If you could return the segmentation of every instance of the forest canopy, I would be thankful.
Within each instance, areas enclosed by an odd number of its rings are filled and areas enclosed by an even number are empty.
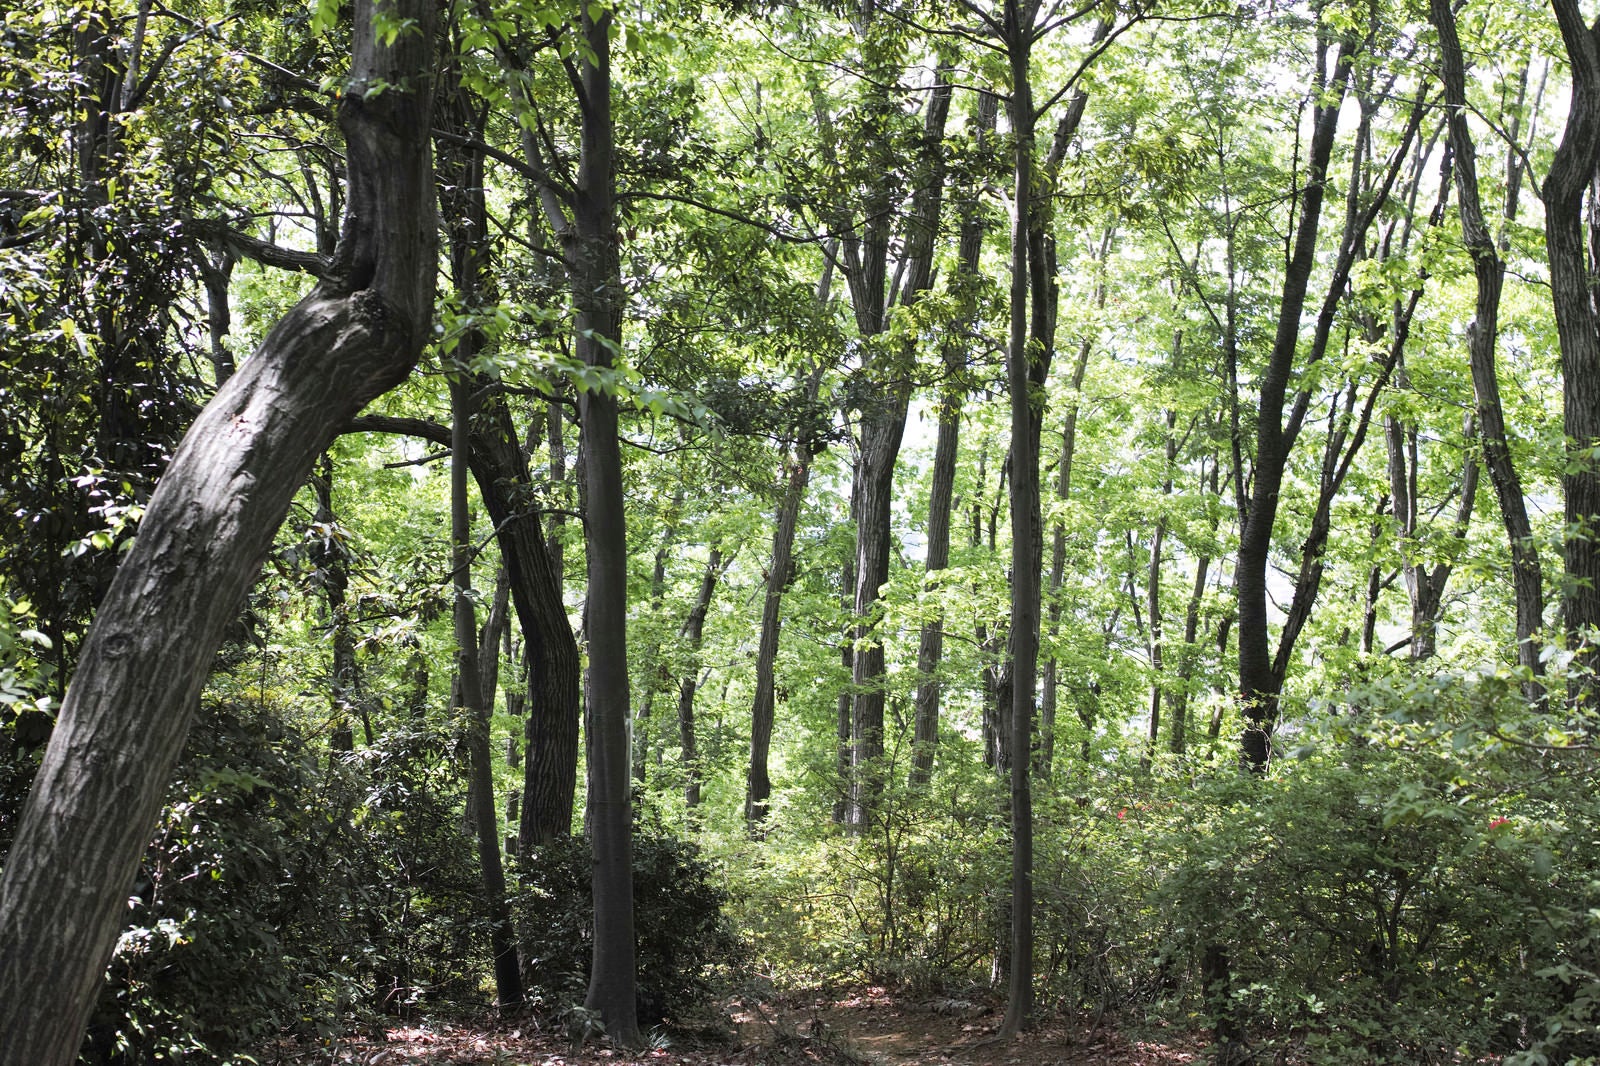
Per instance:
[[[623,1047],[709,1024],[731,988],[863,982],[989,998],[1001,1039],[1063,1015],[1206,1033],[1217,1062],[1600,1062],[1600,800],[1595,797],[1600,568],[1600,16],[1592,1],[855,0],[849,4],[201,0],[95,0],[8,10],[0,34],[0,994],[0,1066],[251,1061],[272,1041],[316,1039],[383,1017],[523,1009]]]

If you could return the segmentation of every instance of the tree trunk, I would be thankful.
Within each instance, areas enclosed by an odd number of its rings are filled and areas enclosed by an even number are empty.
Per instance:
[[[937,587],[936,575],[948,567],[954,486],[962,407],[968,392],[965,374],[966,346],[947,336],[942,347],[945,378],[939,399],[937,436],[930,494],[924,576],[925,587],[930,591]],[[911,784],[924,786],[930,779],[938,743],[941,689],[938,673],[943,651],[944,625],[943,610],[935,606],[935,615],[921,627],[917,662],[918,682],[915,699]],[[977,278],[985,225],[977,209],[979,190],[974,189],[963,214],[958,241],[957,266],[950,287],[962,302],[963,324],[971,324],[970,289]],[[976,122],[975,149],[979,151],[997,126],[998,98],[988,92],[979,94]],[[961,325],[951,331],[960,334]]]
[[[874,395],[863,401],[858,434],[858,464],[852,490],[857,532],[855,615],[856,619],[849,826],[854,834],[864,830],[882,785],[886,667],[876,616],[882,588],[889,580],[894,468],[902,440],[910,397],[910,382],[897,373],[892,379],[876,381]],[[864,339],[877,337],[889,328],[886,307],[896,302],[905,307],[913,305],[932,283],[933,249],[941,213],[944,171],[942,142],[952,93],[947,70],[941,67],[929,97],[904,243],[905,280],[898,293],[885,293],[888,227],[886,214],[878,216],[869,202],[868,239],[846,247],[847,256],[856,264],[848,277],[858,328]],[[871,370],[880,377],[889,372],[880,355]],[[873,197],[887,198],[886,188],[874,190]]]
[[[662,639],[662,617],[667,561],[674,554],[685,495],[685,482],[680,478],[674,490],[663,521],[660,543],[655,555],[651,579],[648,615],[652,623],[648,628],[649,635],[639,663],[644,692],[633,720],[632,773],[634,780],[642,785],[645,781],[650,745],[650,722],[655,696],[669,679],[668,666],[661,661]]]
[[[265,555],[295,493],[340,427],[356,410],[406,377],[430,333],[435,259],[434,191],[428,142],[434,4],[395,0],[389,15],[415,21],[418,30],[382,44],[368,0],[355,3],[352,72],[353,84],[384,84],[383,94],[348,92],[341,97],[340,119],[348,149],[351,210],[332,273],[286,315],[198,416],[150,501],[136,540],[100,607],[9,854],[0,888],[0,995],[8,1020],[0,1030],[0,1065],[67,1066],[74,1060],[126,907],[127,897],[216,648]]]
[[[1553,305],[1562,357],[1565,430],[1569,452],[1562,479],[1567,533],[1564,544],[1566,575],[1563,610],[1568,643],[1589,651],[1600,628],[1600,465],[1592,455],[1600,440],[1600,319],[1585,252],[1583,206],[1600,165],[1600,22],[1586,27],[1578,0],[1551,0],[1572,70],[1573,86],[1567,125],[1544,184],[1545,227]],[[1592,673],[1575,686],[1585,703],[1594,701],[1593,663],[1586,654],[1584,668]]]
[[[521,972],[506,891],[493,779],[490,728],[497,670],[487,674],[483,657],[498,665],[498,639],[493,639],[482,657],[471,578],[473,558],[468,489],[470,476],[471,430],[482,385],[468,369],[484,345],[481,333],[470,329],[458,339],[450,381],[452,416],[451,455],[451,553],[455,646],[454,711],[464,716],[468,761],[467,820],[475,834],[486,907],[498,1007],[507,1012],[523,1002]],[[452,280],[457,295],[469,309],[489,300],[487,225],[482,153],[458,150],[446,153],[440,164],[442,175],[441,203],[449,236]],[[458,124],[480,139],[482,128],[472,129],[473,107],[451,71],[446,80],[442,121]]]
[[[732,560],[732,555],[724,562],[720,548],[713,547],[710,552],[696,601],[682,627],[681,636],[688,641],[689,657],[679,684],[678,721],[681,755],[685,773],[685,803],[691,810],[699,805],[701,797],[701,779],[697,749],[694,714],[694,701],[698,680],[704,625],[716,584]]]
[[[1033,0],[1004,0],[1005,45],[1011,71],[1012,89],[1009,111],[1014,139],[1014,168],[1009,341],[1007,351],[1007,379],[1010,402],[1011,468],[1012,579],[1010,621],[1011,673],[1010,732],[1011,833],[1010,956],[1006,1011],[998,1035],[1007,1040],[1032,1024],[1033,1001],[1033,829],[1030,746],[1036,690],[1040,626],[1042,543],[1038,473],[1037,428],[1040,416],[1033,403],[1034,361],[1046,353],[1030,353],[1028,323],[1034,116],[1031,86],[1031,45],[1036,4]]]
[[[455,443],[452,452],[451,487],[451,528],[454,595],[453,616],[456,647],[455,708],[465,717],[470,780],[467,815],[476,837],[482,883],[490,924],[491,954],[499,1009],[509,1012],[523,1001],[521,974],[512,922],[506,898],[489,738],[492,692],[484,690],[470,572],[472,561],[468,492],[468,424],[471,417],[470,380],[459,377],[451,383]]]
[[[574,807],[579,736],[580,657],[563,598],[559,559],[551,553],[535,504],[527,460],[519,445],[505,397],[488,379],[477,378],[474,385],[483,395],[472,427],[470,465],[496,536],[524,641],[528,699],[525,737],[527,746],[519,838],[522,850],[569,835]],[[417,436],[449,447],[452,431],[427,420],[366,415],[348,422],[344,432],[376,431]]]
[[[593,847],[594,945],[586,1008],[599,1013],[609,1037],[621,1047],[638,1047],[642,1042],[637,1021],[632,846],[632,822],[628,730],[630,710],[627,650],[627,564],[626,521],[616,396],[603,391],[585,390],[578,394],[586,489],[585,539],[588,565],[586,624],[589,641],[588,695],[590,808],[589,823]],[[610,42],[611,11],[589,8],[583,13],[582,28],[588,51],[581,63],[583,119],[570,259],[575,263],[573,296],[577,311],[574,343],[576,355],[589,367],[610,368],[620,332],[623,295],[615,214],[614,132],[611,105]]]
[[[332,501],[333,465],[331,455],[324,453],[311,480],[317,502],[310,538],[309,554],[317,569],[317,577],[327,601],[332,654],[330,678],[331,698],[338,722],[336,729],[342,736],[351,733],[348,716],[353,709],[362,721],[366,743],[370,746],[375,739],[371,718],[360,696],[360,678],[347,602],[349,579],[348,553],[342,541]]]
[[[768,765],[775,715],[775,671],[781,624],[781,601],[789,579],[798,515],[809,481],[812,459],[820,445],[802,436],[789,463],[788,481],[777,514],[768,566],[756,665],[755,692],[752,700],[750,754],[745,811],[746,821],[752,825],[765,817],[772,788]],[[823,370],[819,365],[809,377],[806,394],[808,405],[816,402]],[[818,290],[825,300],[826,274]]]
[[[1069,497],[1082,386],[1092,348],[1091,340],[1085,338],[1080,342],[1078,354],[1069,379],[1071,393],[1063,420],[1056,486],[1057,507],[1063,509]],[[1053,768],[1058,714],[1059,664],[1052,654],[1043,668],[1040,703],[1039,748],[1035,761],[1035,772],[1042,778],[1048,778]],[[1052,642],[1058,633],[1062,609],[1059,597],[1065,574],[1066,538],[1064,518],[1059,516],[1053,524],[1051,562],[1049,581],[1048,635]],[[1109,251],[1113,231],[1108,228],[1101,245],[1101,263]],[[1106,289],[1103,280],[1097,288],[1096,305],[1103,305]]]
[[[1319,38],[1314,120],[1298,230],[1285,274],[1273,347],[1261,380],[1253,486],[1240,539],[1236,571],[1238,606],[1240,695],[1245,724],[1242,740],[1242,762],[1255,772],[1266,768],[1270,750],[1270,734],[1276,722],[1278,691],[1270,649],[1267,598],[1267,574],[1272,537],[1289,450],[1283,419],[1287,388],[1294,364],[1309,280],[1316,261],[1318,233],[1328,169],[1340,111],[1353,61],[1353,49],[1346,43],[1338,46],[1331,75],[1324,78],[1328,45]]]
[[[1195,577],[1185,614],[1183,645],[1172,703],[1172,720],[1169,733],[1169,750],[1176,755],[1183,755],[1187,747],[1189,687],[1198,663],[1200,649],[1198,643],[1200,616],[1210,566],[1212,559],[1209,553],[1203,553],[1197,559]],[[1209,491],[1214,496],[1219,493],[1221,457],[1212,456],[1209,474]],[[1215,538],[1218,522],[1214,518],[1210,526],[1211,539]],[[1206,487],[1208,479],[1202,463],[1202,488]]]
[[[1496,370],[1498,311],[1505,269],[1483,217],[1475,161],[1475,146],[1467,123],[1464,63],[1453,9],[1447,0],[1430,0],[1430,18],[1439,34],[1449,142],[1453,151],[1455,178],[1464,243],[1472,260],[1476,286],[1475,315],[1468,331],[1469,363],[1476,400],[1476,415],[1483,456],[1498,501],[1512,560],[1512,584],[1516,615],[1517,656],[1520,663],[1535,674],[1543,672],[1535,637],[1542,626],[1543,598],[1541,561],[1532,534],[1521,483],[1510,453]],[[1413,658],[1430,655],[1434,644],[1432,618],[1423,617],[1422,643],[1413,645]],[[1395,495],[1396,515],[1400,514],[1400,497]]]

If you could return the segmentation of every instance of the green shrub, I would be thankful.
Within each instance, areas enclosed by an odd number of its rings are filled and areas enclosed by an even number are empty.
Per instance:
[[[636,959],[640,1021],[647,1023],[684,1024],[710,998],[715,971],[733,960],[738,945],[723,909],[728,898],[694,844],[672,836],[656,825],[636,827],[633,840],[634,902],[637,952]],[[570,838],[534,849],[527,863],[522,889],[514,901],[527,987],[553,1009],[566,1009],[584,1000],[592,947],[591,848],[583,838]]]
[[[1359,717],[1343,708],[1300,733],[1296,751],[1263,780],[1222,772],[1190,794],[1177,818],[1164,820],[1150,846],[1167,857],[1167,872],[1154,899],[1158,909],[1174,918],[1171,953],[1188,959],[1193,976],[1206,949],[1225,948],[1232,971],[1226,1007],[1257,1043],[1319,1063],[1433,1062],[1526,1050],[1544,1038],[1550,1021],[1565,1011],[1571,1024],[1542,1061],[1560,1062],[1597,1052],[1592,1018],[1579,1001],[1592,983],[1600,816],[1592,790],[1572,788],[1573,752],[1508,739],[1508,719],[1527,719],[1530,712],[1502,688],[1483,689],[1457,678],[1365,695]]]
[[[140,1063],[160,1059],[222,1063],[252,1052],[286,1027],[335,1033],[354,1014],[377,1009],[401,1014],[422,998],[477,998],[483,952],[474,854],[460,827],[460,790],[440,737],[424,725],[393,731],[371,749],[334,757],[264,707],[207,705],[200,711],[130,902],[129,922],[117,944],[83,1057],[87,1063]]]

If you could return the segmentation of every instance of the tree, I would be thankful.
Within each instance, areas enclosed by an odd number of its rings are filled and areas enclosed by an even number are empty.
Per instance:
[[[413,0],[397,0],[385,11],[363,0],[355,4],[351,72],[338,113],[348,147],[349,211],[329,275],[287,315],[198,416],[153,494],[137,538],[100,606],[0,882],[0,987],[11,1021],[0,1035],[0,1062],[8,1066],[65,1066],[73,1061],[168,774],[177,757],[212,656],[299,486],[341,425],[362,405],[403,379],[418,357],[431,323],[436,236],[430,151],[433,6]]]
[[[505,1012],[517,1008],[523,1001],[521,968],[506,895],[490,746],[490,725],[497,679],[498,650],[496,638],[486,641],[488,663],[481,662],[476,610],[472,587],[472,533],[468,490],[473,443],[471,426],[481,386],[470,367],[485,346],[481,330],[468,328],[456,341],[450,385],[452,427],[450,497],[455,663],[452,709],[465,717],[469,782],[467,819],[476,836],[482,884],[490,921],[490,941],[498,1007]],[[451,273],[457,298],[470,309],[487,302],[489,255],[482,152],[468,150],[445,153],[441,163],[444,188],[441,205],[449,238]],[[452,124],[481,138],[481,121],[474,123],[474,103],[457,83],[443,87],[449,105],[440,109]]]
[[[590,387],[578,393],[585,483],[585,539],[588,570],[586,625],[589,637],[588,703],[590,798],[590,830],[594,852],[594,949],[586,1008],[599,1013],[611,1038],[627,1048],[641,1044],[636,1009],[628,721],[626,521],[615,392]],[[580,15],[577,31],[584,48],[578,86],[582,116],[581,142],[571,220],[552,219],[572,265],[576,354],[585,365],[603,372],[611,367],[620,340],[622,300],[615,198],[615,147],[611,108],[610,33],[614,14],[587,6]]]
[[[1541,565],[1527,513],[1522,483],[1509,450],[1495,359],[1499,309],[1505,269],[1486,224],[1480,198],[1475,147],[1467,119],[1465,71],[1454,11],[1444,0],[1431,0],[1429,17],[1438,32],[1450,147],[1454,155],[1454,177],[1459,199],[1463,241],[1472,260],[1477,293],[1473,322],[1468,330],[1469,360],[1476,399],[1476,422],[1485,464],[1495,491],[1511,553],[1518,661],[1533,673],[1541,673],[1541,660],[1535,638],[1543,623],[1543,583]],[[1447,571],[1419,572],[1407,578],[1416,589],[1419,625],[1415,626],[1413,656],[1426,659],[1434,652],[1433,625],[1428,606],[1435,609]],[[1416,505],[1403,477],[1394,479],[1395,509],[1398,517]],[[1470,515],[1468,483],[1475,485],[1475,473],[1463,479],[1463,515]]]
[[[1565,509],[1564,553],[1566,568],[1563,607],[1569,644],[1587,647],[1600,623],[1600,551],[1595,533],[1600,514],[1600,468],[1592,451],[1600,440],[1600,308],[1586,252],[1582,209],[1587,194],[1593,211],[1595,175],[1600,169],[1600,22],[1587,26],[1577,0],[1551,0],[1572,73],[1572,97],[1567,125],[1544,183],[1546,245],[1550,268],[1551,294],[1562,356],[1563,406],[1568,458],[1562,481]],[[1580,687],[1585,703],[1593,703],[1594,683],[1585,680]]]

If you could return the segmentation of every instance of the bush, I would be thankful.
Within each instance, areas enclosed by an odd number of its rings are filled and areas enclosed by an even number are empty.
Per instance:
[[[477,998],[483,952],[475,857],[460,827],[460,787],[439,737],[420,721],[357,753],[333,756],[270,710],[252,705],[205,705],[200,711],[130,902],[130,922],[118,941],[83,1056],[87,1063],[142,1063],[160,1059],[199,1062],[240,1061],[286,1027],[330,1033],[340,1031],[351,1015],[375,1009],[402,1014],[422,998]]]
[[[1600,820],[1595,798],[1556,769],[1573,753],[1501,740],[1505,719],[1529,714],[1514,698],[1487,709],[1488,694],[1459,679],[1370,698],[1359,717],[1332,714],[1300,737],[1301,747],[1265,780],[1222,774],[1191,795],[1179,819],[1159,828],[1152,848],[1167,855],[1169,871],[1155,896],[1158,909],[1175,917],[1173,955],[1186,957],[1194,974],[1207,948],[1225,947],[1231,968],[1227,1005],[1209,1003],[1210,1012],[1229,1011],[1256,1043],[1320,1063],[1436,1062],[1529,1049],[1544,1040],[1550,1022],[1566,1012],[1546,1062],[1596,1054],[1593,1021],[1579,1001],[1594,966],[1593,911],[1600,871],[1592,846]]]
[[[711,996],[713,975],[733,959],[738,946],[723,910],[728,898],[694,844],[675,837],[656,826],[636,827],[633,840],[634,903],[637,951],[638,1008],[641,1023],[686,1024]],[[567,1009],[584,1001],[592,948],[591,848],[585,839],[570,838],[534,849],[526,865],[522,889],[514,900],[527,988],[555,1009]]]

